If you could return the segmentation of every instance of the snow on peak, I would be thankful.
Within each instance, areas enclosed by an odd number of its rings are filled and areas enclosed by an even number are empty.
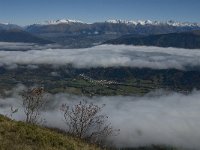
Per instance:
[[[136,25],[134,26],[141,25],[143,26],[148,25],[152,25],[157,26],[162,25],[166,25],[178,27],[200,27],[200,23],[181,22],[173,21],[174,20],[164,21],[159,21],[143,20],[136,20],[138,21],[132,20],[127,20],[116,19],[112,20],[108,20],[104,22],[106,23],[121,24],[132,25]],[[63,19],[59,19],[61,20],[56,20],[46,21],[42,23],[38,23],[35,25],[50,25],[67,24],[73,24],[77,23],[88,24],[92,24],[90,23],[85,23],[81,21],[77,20]]]
[[[200,24],[198,23],[183,22],[179,22],[171,20],[164,22],[159,21],[143,20],[136,20],[138,21],[130,20],[131,21],[123,20],[108,20],[104,22],[108,23],[112,23],[117,24],[122,23],[120,24],[135,25],[166,25],[175,26],[179,26],[183,27],[186,26],[193,27],[191,26],[196,27],[194,26],[198,27],[196,26],[200,27]]]
[[[170,20],[166,22],[166,24],[174,26],[188,26],[193,27],[191,26],[196,26],[200,27],[200,24],[198,23],[182,22],[178,22],[171,20]]]
[[[46,21],[42,23],[38,23],[41,25],[51,25],[64,24],[78,23],[84,23],[78,20],[62,19],[59,20],[54,20]]]
[[[5,25],[9,25],[9,23],[1,22],[0,23],[0,24]]]
[[[120,20],[108,20],[104,22],[109,23],[120,24],[118,23],[125,24],[137,24],[137,22],[133,21],[122,20],[118,19]]]
[[[120,23],[125,24],[136,25],[140,25],[138,24],[143,25],[152,24],[153,25],[158,24],[157,21],[145,20],[146,21],[142,20],[136,20],[138,21],[130,20],[107,20],[106,23],[116,23],[114,24]]]

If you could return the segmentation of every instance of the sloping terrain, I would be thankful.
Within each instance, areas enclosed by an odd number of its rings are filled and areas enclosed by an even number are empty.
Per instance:
[[[136,35],[123,36],[119,38],[105,42],[107,44],[116,44],[135,45],[139,45],[150,46],[169,47],[185,48],[194,49],[200,48],[200,35],[199,33],[200,31],[194,31],[190,32],[174,33],[165,34],[153,35],[138,37],[134,36]]]
[[[31,43],[43,44],[47,44],[54,43],[48,40],[46,40],[42,38],[40,38],[36,36],[30,34],[30,33],[17,29],[13,29],[11,30],[0,30],[0,41],[3,42],[16,42]]]
[[[135,23],[131,22],[118,21],[116,22],[109,21],[105,22],[98,22],[90,24],[86,23],[76,22],[71,22],[67,20],[65,21],[67,22],[61,22],[58,20],[57,22],[44,24],[34,24],[26,27],[25,30],[26,31],[30,33],[50,40],[60,44],[67,45],[72,48],[87,47],[88,47],[99,44],[100,43],[106,42],[108,40],[114,39],[127,34],[141,35],[160,34],[164,34],[176,32],[182,32],[200,29],[199,25],[193,24],[189,25],[185,24],[176,25],[175,26],[173,22],[167,23],[157,23],[159,22],[151,23],[147,22],[149,21]]]
[[[7,30],[18,29],[22,29],[22,27],[18,26],[19,25],[5,23],[0,23],[0,31],[3,30]]]
[[[51,130],[34,125],[24,124],[26,123],[11,120],[1,115],[0,116],[0,150],[101,150],[94,145],[90,145],[78,139],[73,138],[69,136],[64,135]]]
[[[70,48],[82,48],[89,47],[100,44],[109,40],[115,39],[125,35],[130,34],[136,36],[140,35],[144,36],[173,33],[191,31],[200,29],[200,25],[195,23],[184,23],[169,21],[168,22],[148,21],[137,22],[133,21],[124,21],[118,20],[112,21],[98,22],[90,24],[91,23],[85,23],[77,21],[69,20],[58,20],[56,21],[51,21],[47,23],[41,24],[33,24],[25,27],[21,27],[17,25],[12,24],[0,23],[0,41],[7,42],[18,42],[46,44],[52,43],[52,41],[59,44],[64,45]],[[172,39],[177,38],[173,36]],[[170,41],[169,37],[166,39]],[[194,45],[191,42],[190,45]],[[178,40],[180,39],[178,36]]]

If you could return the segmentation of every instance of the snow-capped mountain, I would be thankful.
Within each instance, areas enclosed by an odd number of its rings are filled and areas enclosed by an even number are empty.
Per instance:
[[[41,24],[34,24],[26,27],[24,30],[32,34],[44,37],[44,38],[49,39],[58,43],[65,44],[72,47],[72,48],[77,47],[84,47],[91,46],[97,43],[101,43],[113,39],[118,38],[124,35],[133,35],[140,36],[158,34],[164,34],[173,33],[186,32],[196,30],[200,30],[200,24],[194,23],[170,21],[160,22],[162,21],[140,20],[136,21],[132,20],[133,21],[119,20],[110,20],[102,22],[90,23],[85,23],[77,20],[61,19],[62,20],[51,21],[47,21]]]
[[[184,22],[179,22],[171,20],[163,22],[162,21],[158,21],[144,20],[136,20],[138,21],[130,20],[131,21],[125,20],[108,20],[104,22],[108,23],[119,24],[136,25],[166,25],[180,27],[200,27],[200,23],[196,23]]]
[[[103,23],[120,24],[131,25],[138,26],[136,25],[144,26],[148,25],[157,26],[165,25],[169,26],[178,27],[200,27],[200,23],[184,22],[180,22],[171,20],[167,21],[159,21],[143,20],[126,20],[114,19],[112,20],[108,20],[104,22],[94,22],[97,23]],[[88,23],[77,20],[65,19],[61,19],[59,20],[54,20],[46,21],[39,23],[35,23],[34,25],[50,25],[67,24],[95,24],[93,23]],[[29,26],[31,26],[30,24]]]
[[[38,25],[51,25],[64,24],[69,24],[80,23],[84,23],[78,20],[63,19],[61,19],[59,20],[55,20],[45,21],[41,23],[35,23]]]
[[[135,26],[140,25],[144,26],[147,25],[151,25],[155,26],[162,25],[167,25],[177,27],[200,27],[200,23],[184,22],[180,22],[171,20],[167,21],[160,21],[142,20],[126,20],[115,19],[111,20],[108,20],[104,22],[107,23],[118,24],[135,25]],[[83,22],[79,20],[64,19],[60,19],[58,20],[51,20],[38,23],[36,23],[34,24],[33,25],[50,25],[67,24],[78,24],[76,23],[83,24],[92,24],[90,23]],[[3,26],[3,25],[8,26],[14,26],[14,24],[8,23],[0,22],[0,25]],[[96,22],[99,23],[104,23],[102,22]],[[32,24],[30,25],[28,26],[31,26]],[[15,26],[17,26],[16,24]]]
[[[129,21],[125,20],[111,20],[100,22],[90,23],[86,23],[78,20],[62,19],[61,20],[47,21],[22,27],[13,24],[7,23],[0,23],[0,31],[7,30],[11,30],[15,31],[16,29],[27,32],[29,33],[60,44],[64,44],[73,47],[86,47],[94,45],[97,43],[101,43],[113,39],[118,38],[124,35],[130,35],[143,36],[159,34],[178,33],[182,32],[186,32],[196,30],[200,30],[200,23],[179,22],[175,21],[170,21],[160,22],[162,21],[140,20],[136,21],[132,20]]]
[[[2,25],[9,25],[9,23],[1,22],[0,23]]]

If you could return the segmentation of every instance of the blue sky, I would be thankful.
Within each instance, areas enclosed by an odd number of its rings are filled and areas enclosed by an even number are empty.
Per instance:
[[[64,18],[82,20],[80,21],[89,22],[104,21],[110,19],[116,19],[137,20],[139,19],[144,20],[148,19],[153,20],[162,20],[160,21],[168,20],[185,21],[196,22],[200,22],[200,0],[0,0],[0,22],[6,22],[18,24],[23,25],[49,20],[60,19]]]

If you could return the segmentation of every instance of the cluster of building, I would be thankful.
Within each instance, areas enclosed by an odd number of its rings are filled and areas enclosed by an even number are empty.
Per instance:
[[[116,84],[120,84],[118,82],[114,81],[100,80],[96,80],[89,77],[83,74],[78,75],[85,80],[86,80],[92,83],[97,84],[105,85]]]

